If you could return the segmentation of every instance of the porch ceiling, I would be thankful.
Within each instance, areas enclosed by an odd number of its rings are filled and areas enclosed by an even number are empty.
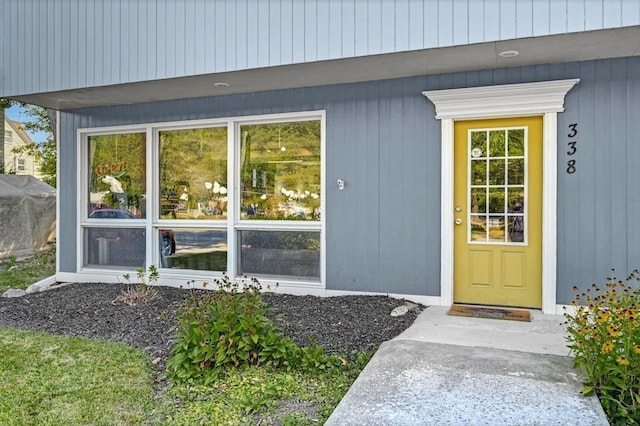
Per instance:
[[[100,106],[130,104],[136,103],[232,94],[396,78],[420,75],[555,63],[640,55],[640,26],[620,28],[478,44],[316,62],[168,79],[27,95],[12,97],[17,100],[61,110]],[[515,50],[521,53],[510,58],[499,57],[498,53],[507,50]],[[230,86],[214,85],[222,82]]]

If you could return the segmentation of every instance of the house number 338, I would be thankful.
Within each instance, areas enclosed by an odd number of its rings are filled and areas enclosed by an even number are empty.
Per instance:
[[[567,156],[571,157],[575,155],[577,151],[577,138],[578,132],[577,128],[578,124],[574,123],[568,125],[569,131],[567,135],[569,139],[575,139],[568,142],[568,147]],[[576,172],[577,168],[576,167],[576,161],[574,158],[570,158],[567,163],[566,173],[571,174]]]

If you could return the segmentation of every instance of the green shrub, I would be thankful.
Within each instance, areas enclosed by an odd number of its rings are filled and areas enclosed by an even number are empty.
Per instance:
[[[603,290],[594,284],[585,293],[577,294],[573,305],[577,307],[574,314],[566,313],[568,328],[568,345],[575,357],[575,367],[583,370],[586,387],[582,390],[585,395],[597,394],[611,424],[640,424],[640,291],[637,269],[624,282],[610,277]],[[573,291],[578,291],[576,286]]]
[[[209,383],[217,378],[226,368],[252,365],[291,369],[302,368],[306,371],[319,371],[339,367],[343,362],[342,358],[325,356],[322,347],[300,348],[291,339],[284,336],[266,315],[268,308],[262,298],[260,283],[255,278],[243,279],[239,282],[233,281],[225,274],[222,278],[214,281],[217,291],[193,291],[176,311],[177,321],[176,334],[167,364],[168,373],[177,382],[203,381]]]

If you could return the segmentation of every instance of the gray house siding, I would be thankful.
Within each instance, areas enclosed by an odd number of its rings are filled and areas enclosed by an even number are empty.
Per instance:
[[[557,304],[567,304],[573,299],[571,286],[602,281],[614,267],[621,275],[640,266],[640,231],[636,223],[640,210],[640,193],[636,186],[640,177],[640,57],[437,75],[372,82],[146,104],[78,110],[61,114],[61,168],[60,185],[67,190],[61,192],[60,249],[65,253],[76,253],[76,129],[81,128],[326,109],[326,182],[327,289],[369,291],[436,296],[440,294],[440,123],[435,119],[433,107],[420,93],[427,90],[574,78],[581,78],[580,84],[570,91],[566,99],[566,111],[558,116],[558,283]],[[576,173],[567,174],[568,126],[578,122]],[[61,271],[75,272],[75,256],[62,256]],[[346,182],[346,189],[339,192],[335,183],[338,177]]]
[[[173,2],[154,0],[3,0],[0,4],[0,57],[12,59],[0,73],[0,92],[7,96],[195,75],[433,48],[640,25],[640,5],[637,0],[491,0],[482,1],[452,0],[192,0]]]

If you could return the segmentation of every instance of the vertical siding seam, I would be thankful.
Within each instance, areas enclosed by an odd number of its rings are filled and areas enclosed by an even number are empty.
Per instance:
[[[398,27],[397,23],[398,7],[397,1],[399,0],[394,0],[393,24],[393,41],[394,51],[398,51]]]
[[[466,14],[467,18],[466,33],[466,41],[467,45],[470,41],[471,39],[470,24],[471,26],[470,11],[470,5],[469,0],[467,0],[466,3]]]
[[[626,65],[625,70],[625,91],[626,105],[624,119],[625,123],[624,128],[624,132],[627,143],[624,144],[624,158],[629,158],[629,144],[630,134],[626,131],[628,124],[629,98],[629,75],[628,70],[630,62],[629,60],[625,60]],[[627,195],[629,192],[629,179],[624,179],[624,192],[625,196],[624,198],[625,206],[624,210],[626,218],[626,223],[629,224],[629,196]],[[628,248],[630,244],[630,234],[625,231],[626,245],[625,243],[626,260],[625,258],[626,272],[628,273],[630,268],[629,259],[630,252]],[[625,177],[627,174],[627,166],[625,163]],[[620,21],[622,24],[622,15]],[[629,229],[628,225],[625,229]],[[622,11],[622,4],[621,9]]]
[[[498,39],[502,40],[502,33],[503,29],[502,20],[502,0],[498,0]]]
[[[295,43],[294,41],[295,37],[295,14],[294,1],[296,0],[291,0],[291,62],[294,63],[295,53],[294,49]]]
[[[440,18],[439,20],[440,2],[442,0],[436,0],[436,23],[437,21],[436,30],[436,46],[441,48],[440,43]]]
[[[486,13],[486,0],[482,0],[482,41],[486,43],[487,38],[486,33],[486,27],[485,23]]]

